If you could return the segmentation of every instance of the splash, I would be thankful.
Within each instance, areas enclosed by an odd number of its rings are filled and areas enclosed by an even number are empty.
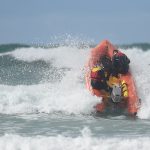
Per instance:
[[[129,57],[131,61],[130,68],[131,66],[131,71],[135,80],[136,85],[138,92],[139,97],[141,100],[141,107],[138,113],[138,117],[143,118],[141,119],[146,119],[150,118],[150,108],[149,110],[150,103],[149,99],[150,95],[150,87],[149,82],[150,84],[150,78],[149,74],[150,70],[150,61],[149,59],[150,55],[150,51],[144,51],[140,49],[134,48],[130,49],[126,49],[128,50],[124,51]]]
[[[84,80],[84,74],[83,72],[84,64],[87,58],[88,50],[90,49],[80,49],[76,47],[62,47],[45,49],[41,48],[36,48],[30,47],[32,48],[25,48],[17,49],[14,51],[7,53],[2,54],[4,55],[8,55],[15,58],[16,60],[30,63],[41,60],[49,64],[53,66],[49,68],[51,70],[54,66],[58,72],[52,75],[55,76],[55,82],[50,82],[43,79],[40,84],[30,85],[18,85],[14,86],[6,85],[0,85],[0,91],[1,89],[0,98],[0,112],[8,114],[21,113],[45,113],[62,112],[72,114],[90,114],[93,110],[94,105],[100,101],[98,98],[94,97],[85,89]],[[63,68],[69,68],[64,74],[62,71],[62,78],[60,79],[56,77],[58,73],[60,74],[59,70]]]
[[[19,48],[13,51],[1,54],[2,57],[8,55],[19,61],[30,63],[41,60],[49,64],[58,69],[56,69],[57,72],[52,76],[57,76],[58,71],[62,76],[62,78],[56,82],[52,83],[47,80],[42,80],[39,84],[29,85],[18,85],[14,86],[4,85],[0,85],[0,112],[9,114],[14,113],[32,113],[39,112],[52,113],[55,111],[78,114],[83,113],[89,114],[93,110],[93,106],[101,100],[95,97],[94,97],[85,89],[84,78],[84,73],[83,69],[85,64],[87,60],[90,49],[89,47],[80,48],[75,46],[61,46],[53,48],[37,48],[33,47],[27,48]],[[149,99],[150,87],[150,79],[149,75],[150,69],[150,61],[149,59],[150,55],[150,51],[145,51],[145,52],[140,49],[133,48],[131,49],[123,49],[123,52],[127,54],[131,61],[131,70],[135,80],[139,96],[142,101],[141,109],[138,113],[138,117],[143,118],[150,118],[150,103]],[[63,67],[68,69],[65,73],[59,72]],[[51,75],[48,72],[47,76]]]

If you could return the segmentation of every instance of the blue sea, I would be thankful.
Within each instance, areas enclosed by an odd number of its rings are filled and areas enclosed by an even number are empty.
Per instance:
[[[10,44],[0,45],[0,150],[126,150],[130,149],[135,150],[146,150],[150,149],[150,45],[137,43],[137,44],[118,46],[131,60],[130,68],[135,80],[139,96],[141,99],[141,107],[136,117],[133,118],[122,114],[115,115],[109,114],[100,116],[95,113],[94,106],[101,101],[100,99],[91,95],[85,87],[85,82],[84,77],[85,71],[84,66],[88,59],[91,47],[91,45],[56,45],[42,46],[15,44]]]

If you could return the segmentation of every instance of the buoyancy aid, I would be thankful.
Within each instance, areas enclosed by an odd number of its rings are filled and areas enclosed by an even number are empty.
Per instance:
[[[103,67],[99,66],[96,66],[92,68],[91,73],[91,79],[93,79],[103,82],[107,76],[107,73],[105,72]]]

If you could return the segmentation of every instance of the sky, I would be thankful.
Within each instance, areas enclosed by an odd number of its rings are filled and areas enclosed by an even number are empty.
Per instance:
[[[39,42],[48,43],[54,38],[63,36],[67,34],[73,37],[81,37],[88,40],[92,40],[97,43],[103,39],[107,39],[111,41],[116,44],[122,44],[144,42],[150,42],[150,0],[0,0],[0,44],[9,43],[26,43]]]

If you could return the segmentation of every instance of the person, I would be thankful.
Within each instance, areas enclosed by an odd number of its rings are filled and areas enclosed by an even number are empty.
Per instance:
[[[112,63],[112,67],[113,75],[116,76],[120,73],[120,74],[124,74],[128,73],[130,60],[126,55],[118,50],[114,50],[113,52]]]
[[[106,55],[102,57],[100,61],[101,61],[101,63],[104,68],[105,72],[106,72],[110,75],[112,72],[112,63],[111,58]]]
[[[97,65],[93,67],[91,71],[91,85],[93,89],[100,90],[106,90],[104,91],[109,92],[109,86],[107,85],[107,81],[109,78],[107,72],[105,72],[104,67],[99,65]]]

